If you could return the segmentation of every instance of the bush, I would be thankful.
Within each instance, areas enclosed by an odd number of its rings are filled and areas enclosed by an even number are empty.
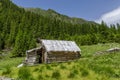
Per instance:
[[[51,77],[50,76],[46,74],[45,77],[47,78]]]
[[[116,78],[120,78],[120,70],[118,71],[114,74],[115,79]]]
[[[45,71],[45,66],[41,66],[39,69],[39,72],[43,72],[44,69]]]
[[[52,78],[54,78],[58,79],[62,76],[61,75],[59,71],[56,71],[52,73]]]
[[[74,78],[75,77],[75,73],[74,72],[70,72],[70,75],[69,73],[68,78]]]
[[[65,67],[62,63],[60,66],[61,69],[66,69],[66,65]]]
[[[38,80],[44,80],[43,76],[42,75],[38,75]]]
[[[74,74],[78,74],[78,70],[76,69],[74,70],[73,71]]]
[[[10,65],[5,65],[3,69],[2,75],[5,75],[10,74],[11,70]]]
[[[42,73],[44,71],[42,69],[38,69],[40,70],[38,71]]]
[[[54,62],[54,64],[53,62],[51,66],[53,67],[57,67],[58,65],[58,63]]]
[[[116,76],[114,70],[110,67],[101,66],[99,65],[92,65],[88,67],[90,67],[90,69],[91,69],[97,73],[100,74],[105,74],[107,76],[112,77],[117,76],[117,74]]]
[[[29,69],[27,67],[23,67],[19,69],[18,74],[18,78],[22,80],[33,80],[32,76]]]
[[[35,68],[34,71],[34,72],[39,71],[39,68]]]
[[[89,75],[89,73],[86,69],[82,68],[80,69],[81,73],[81,76],[85,77]]]
[[[109,67],[103,67],[102,70],[103,68],[103,73],[109,76],[110,77],[114,77],[115,73],[113,69]]]
[[[72,64],[70,63],[72,62],[67,62],[68,65]]]
[[[50,65],[46,65],[46,69],[51,70],[52,70],[51,66]]]

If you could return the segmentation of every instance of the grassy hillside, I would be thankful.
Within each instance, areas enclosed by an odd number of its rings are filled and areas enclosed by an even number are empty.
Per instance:
[[[81,58],[78,60],[70,62],[62,63],[45,64],[41,64],[36,66],[17,68],[15,67],[19,64],[25,59],[23,58],[14,58],[4,59],[0,60],[0,75],[2,76],[6,76],[16,78],[22,78],[24,80],[119,80],[120,78],[120,52],[118,53],[106,54],[97,56],[93,56],[93,55],[95,52],[104,50],[108,49],[112,47],[120,47],[120,44],[113,43],[115,44],[101,44],[89,46],[80,46],[80,47],[82,51],[82,58]]]

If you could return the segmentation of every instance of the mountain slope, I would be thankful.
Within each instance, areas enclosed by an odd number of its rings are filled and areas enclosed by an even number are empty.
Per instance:
[[[34,12],[34,13],[47,17],[54,19],[56,18],[57,20],[61,20],[65,22],[68,22],[74,24],[80,24],[87,23],[91,23],[95,24],[95,22],[85,20],[81,18],[70,17],[59,13],[51,9],[45,10],[38,8],[25,8],[26,11]],[[97,23],[96,22],[96,24],[97,24]]]
[[[24,56],[26,50],[36,47],[36,40],[37,38],[46,39],[68,40],[74,40],[79,45],[88,45],[100,43],[113,42],[120,42],[120,27],[119,25],[117,30],[113,25],[111,28],[110,28],[105,25],[103,21],[103,23],[98,25],[98,24],[84,20],[72,18],[68,17],[69,16],[62,15],[54,11],[49,9],[50,10],[44,11],[44,10],[40,12],[40,10],[33,11],[31,13],[31,8],[30,11],[28,11],[26,9],[19,7],[11,2],[10,0],[0,0],[0,41],[0,50],[7,49],[7,50],[11,50],[12,55],[15,56]],[[38,13],[36,12],[38,11]]]

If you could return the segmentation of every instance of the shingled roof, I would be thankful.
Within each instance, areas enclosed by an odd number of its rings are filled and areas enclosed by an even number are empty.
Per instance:
[[[68,51],[72,52],[73,50],[73,52],[82,51],[80,49],[74,41],[69,41],[55,40],[41,40],[42,44],[43,45],[44,45],[47,51]]]

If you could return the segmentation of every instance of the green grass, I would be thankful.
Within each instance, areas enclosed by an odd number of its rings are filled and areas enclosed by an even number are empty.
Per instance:
[[[80,47],[82,51],[82,58],[81,58],[78,60],[70,62],[60,63],[45,64],[41,64],[36,66],[31,66],[19,68],[15,67],[19,64],[25,59],[23,58],[16,58],[0,59],[0,76],[6,76],[14,78],[21,78],[21,76],[23,80],[27,80],[25,79],[27,76],[27,79],[32,80],[119,80],[120,78],[120,52],[116,53],[100,55],[96,56],[93,56],[94,53],[98,51],[102,51],[113,47],[120,47],[120,44],[115,43],[113,44],[102,44],[87,46],[80,46]],[[26,77],[24,76],[25,74],[26,76]]]
[[[23,67],[19,69],[18,74],[18,79],[25,80],[33,80],[35,78],[33,78],[31,73],[29,69],[30,68],[24,67]]]
[[[52,73],[52,78],[54,78],[58,80],[58,78],[59,80],[61,76],[60,71],[57,70]]]

